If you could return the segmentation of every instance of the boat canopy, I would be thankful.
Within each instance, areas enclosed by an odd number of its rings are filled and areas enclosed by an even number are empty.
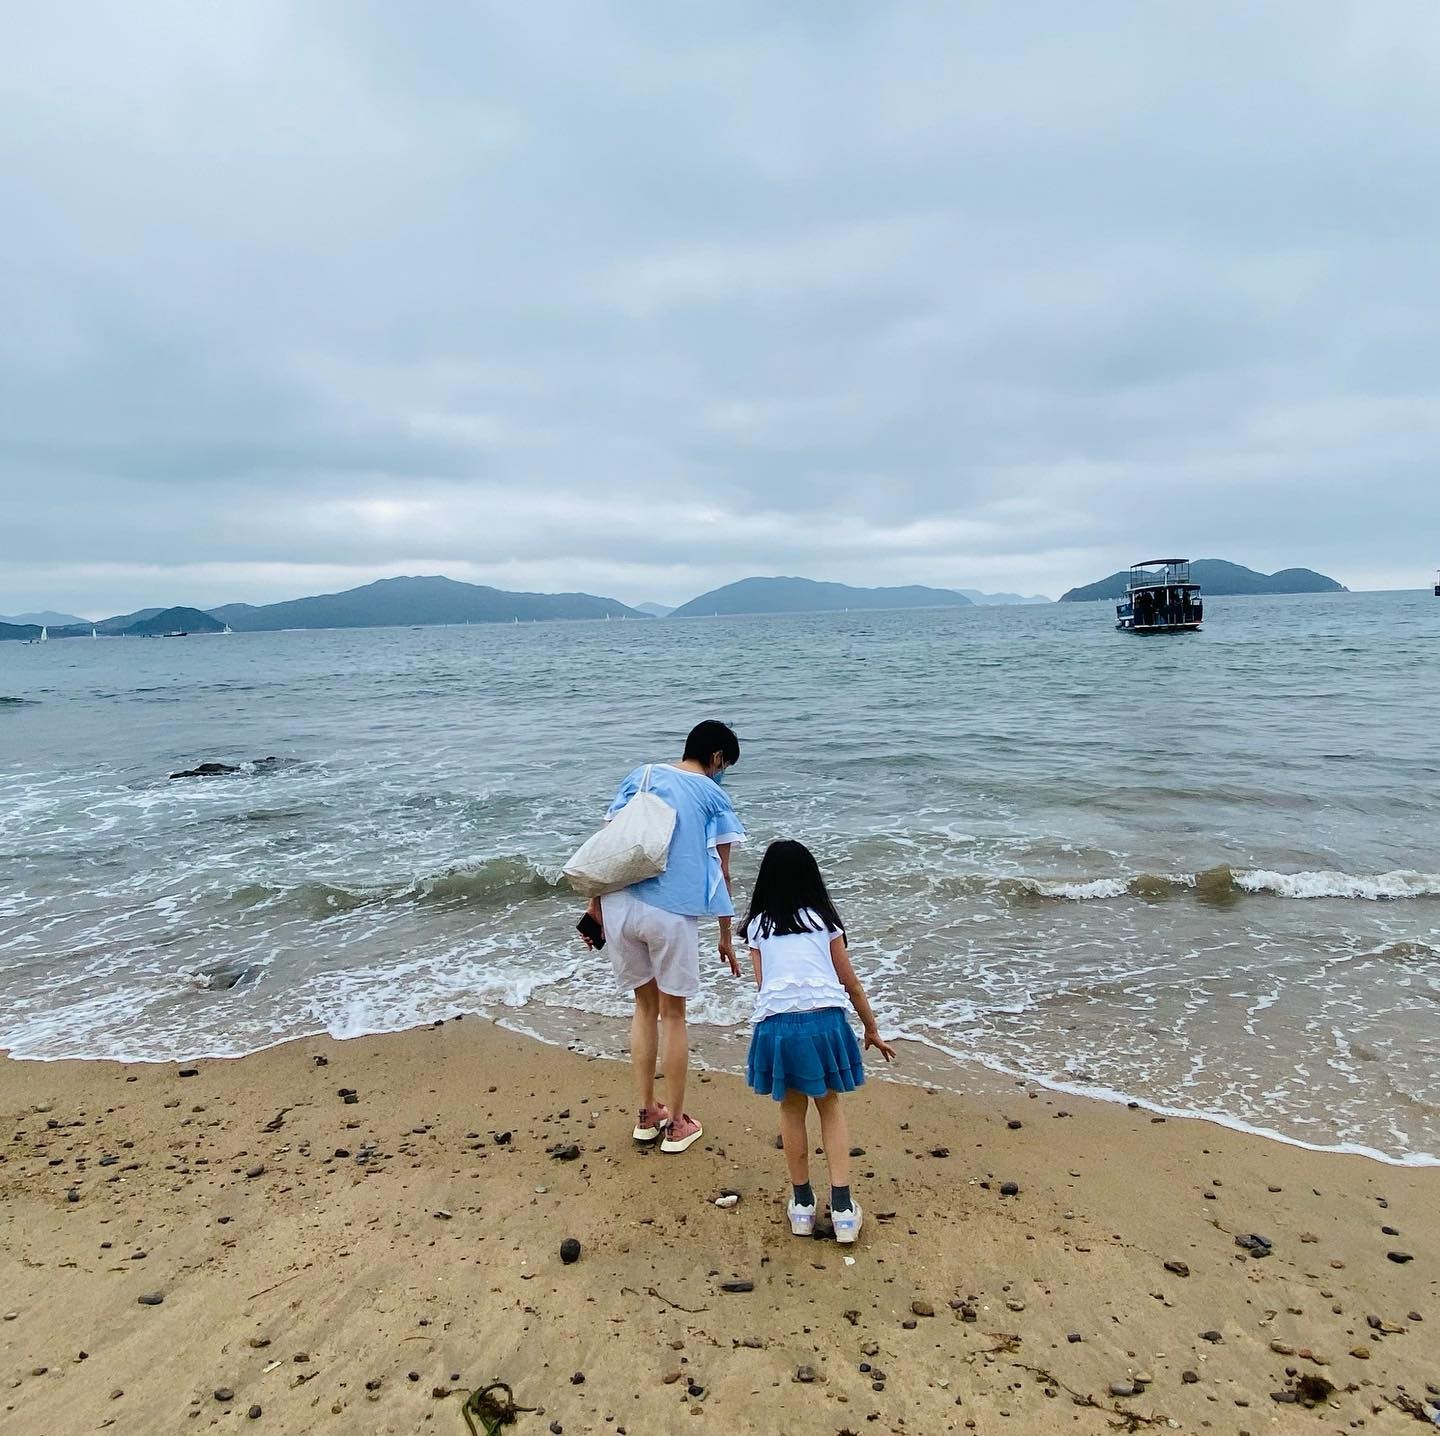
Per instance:
[[[1189,560],[1184,558],[1162,558],[1148,560],[1132,565],[1129,572],[1129,587],[1192,586]]]

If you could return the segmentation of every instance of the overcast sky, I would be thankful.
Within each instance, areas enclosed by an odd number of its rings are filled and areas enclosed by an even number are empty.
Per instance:
[[[6,5],[0,93],[0,613],[53,605],[93,617],[149,604],[272,601],[407,572],[673,602],[748,574],[794,573],[866,584],[917,582],[1052,594],[1162,550],[1322,569],[1354,587],[1419,587],[1440,560],[1440,11],[1434,0],[1267,3],[682,3],[192,3]]]

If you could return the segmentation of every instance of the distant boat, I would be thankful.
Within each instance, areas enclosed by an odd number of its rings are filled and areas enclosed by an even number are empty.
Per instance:
[[[42,626],[39,641],[42,642],[48,641],[48,626]]]
[[[1440,571],[1437,571],[1437,576],[1433,591],[1435,597],[1440,597]]]
[[[1122,631],[1146,634],[1196,631],[1200,628],[1203,616],[1203,606],[1199,584],[1191,580],[1189,559],[1171,558],[1144,561],[1131,567],[1125,595],[1117,605],[1116,628]]]
[[[181,638],[189,636],[188,631],[167,631],[162,636],[166,638]]]
[[[98,634],[96,628],[92,626],[92,640],[98,639]]]

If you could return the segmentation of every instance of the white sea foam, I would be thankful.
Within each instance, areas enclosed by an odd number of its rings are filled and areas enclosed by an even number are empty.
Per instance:
[[[1029,880],[1028,886],[1040,896],[1079,901],[1102,899],[1112,899],[1124,896],[1128,889],[1127,880],[1118,878],[1103,878],[1086,881]]]
[[[1308,871],[1285,873],[1265,870],[1235,872],[1233,879],[1236,886],[1250,893],[1267,893],[1284,898],[1307,900],[1329,898],[1375,901],[1409,899],[1440,896],[1440,875],[1408,870],[1397,870],[1370,876],[1358,876],[1335,871]]]

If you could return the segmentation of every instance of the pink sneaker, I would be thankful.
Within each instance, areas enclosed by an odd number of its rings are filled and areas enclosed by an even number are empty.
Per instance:
[[[658,1138],[671,1123],[671,1113],[662,1103],[639,1109],[636,1126],[632,1135],[635,1140],[641,1142],[652,1142]]]
[[[701,1124],[683,1112],[680,1116],[671,1120],[665,1138],[661,1144],[661,1152],[673,1154],[684,1152],[704,1134]]]

